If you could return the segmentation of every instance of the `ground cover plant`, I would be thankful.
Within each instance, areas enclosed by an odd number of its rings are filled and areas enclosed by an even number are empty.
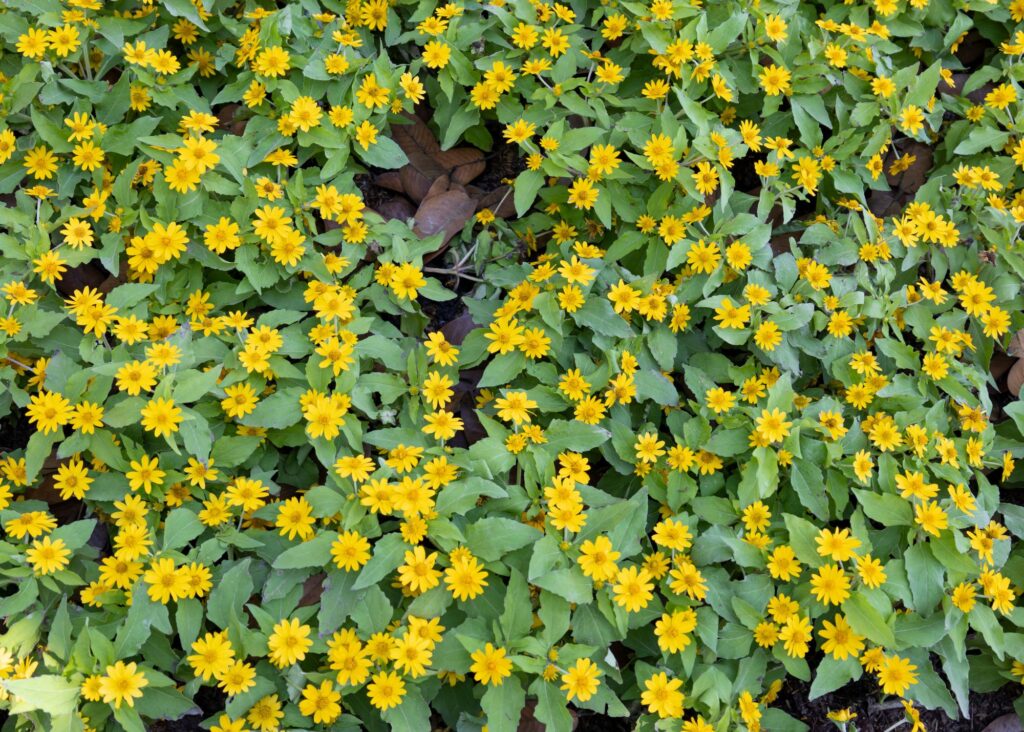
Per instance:
[[[0,416],[0,685],[6,729],[85,730],[202,728],[222,732],[287,729],[512,730],[538,724],[562,732],[587,719],[672,731],[871,729],[863,712],[839,704],[808,720],[785,695],[825,700],[847,688],[900,715],[905,729],[953,729],[981,694],[1024,680],[1024,561],[1016,460],[1024,455],[1022,300],[1024,1],[982,0],[543,2],[539,1],[333,0],[6,0],[0,8]]]

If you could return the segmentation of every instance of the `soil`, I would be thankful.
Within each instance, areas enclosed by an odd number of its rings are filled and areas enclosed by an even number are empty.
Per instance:
[[[813,701],[808,699],[810,684],[793,679],[788,680],[774,705],[807,724],[812,732],[835,732],[838,727],[826,717],[829,711],[848,708],[857,714],[855,722],[858,732],[882,732],[906,717],[902,707],[880,708],[877,701],[879,697],[876,683],[863,677],[861,680]],[[1013,711],[1013,703],[1021,696],[1021,686],[1008,683],[998,691],[984,694],[971,693],[969,699],[971,719],[951,720],[942,710],[928,710],[918,707],[922,722],[930,732],[982,732],[990,722]]]
[[[177,720],[158,720],[150,722],[147,728],[149,732],[203,732],[204,729],[201,724],[203,718],[200,716],[190,716]]]
[[[812,701],[808,700],[810,684],[791,679],[786,684],[773,706],[784,711],[808,725],[810,732],[837,732],[838,726],[827,718],[828,712],[848,708],[857,714],[854,723],[858,732],[883,732],[905,718],[902,707],[880,709],[877,705],[877,686],[866,679]],[[1008,684],[998,691],[984,694],[970,693],[971,719],[950,720],[942,710],[927,710],[919,708],[922,723],[929,732],[984,732],[989,724],[1005,715],[1014,713],[1013,703],[1021,696],[1021,687],[1015,684]],[[636,716],[617,718],[609,717],[584,710],[577,710],[575,732],[629,732],[635,728]],[[899,732],[909,732],[910,725],[898,727]]]
[[[25,448],[33,430],[24,411],[16,408],[14,414],[8,415],[0,420],[0,453],[18,450]]]

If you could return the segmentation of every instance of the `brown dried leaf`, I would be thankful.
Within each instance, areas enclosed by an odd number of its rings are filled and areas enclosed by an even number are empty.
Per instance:
[[[375,210],[386,220],[398,219],[404,222],[415,215],[415,209],[407,199],[403,197],[396,196],[376,206]]]
[[[447,171],[454,182],[464,185],[469,183],[483,173],[486,168],[483,152],[475,148],[461,147],[435,153],[435,160]]]
[[[1022,725],[1020,718],[1015,714],[1007,714],[996,719],[986,726],[983,732],[1020,732],[1024,731],[1024,725]]]
[[[395,123],[390,129],[394,140],[408,156],[418,153],[432,156],[440,151],[440,146],[432,132],[425,122],[417,116],[407,113],[402,115],[402,119],[410,124]]]
[[[392,128],[395,141],[407,155],[409,162],[399,172],[403,190],[414,202],[422,202],[428,195],[429,188],[438,177],[448,174],[453,182],[465,185],[483,173],[486,167],[483,152],[474,148],[464,147],[442,151],[435,137],[427,124],[417,116],[404,115],[409,124],[397,125]]]
[[[415,202],[420,203],[426,198],[433,183],[440,177],[445,176],[445,170],[433,157],[419,153],[406,154],[411,161],[399,170],[399,175],[404,192]]]
[[[1011,339],[1007,347],[1007,353],[1011,356],[1019,358],[1024,358],[1024,329],[1023,329],[1016,332]]]
[[[445,174],[446,170],[434,157],[440,152],[440,147],[434,135],[424,121],[416,116],[407,114],[402,116],[410,124],[397,124],[392,127],[393,138],[409,159],[409,163],[402,167],[398,173],[401,184],[401,190],[418,204],[425,199],[432,184],[437,178]]]
[[[373,181],[375,185],[382,188],[404,194],[405,190],[400,175],[398,171],[387,171],[374,176]]]
[[[1024,387],[1024,359],[1018,359],[1010,369],[1007,375],[1007,386],[1008,390],[1015,398],[1019,396],[1023,385]]]
[[[467,335],[473,330],[478,327],[471,315],[467,312],[452,320],[445,324],[440,330],[447,340],[456,346],[461,345]]]
[[[898,214],[902,207],[899,204],[896,197],[889,191],[876,191],[869,192],[867,201],[869,210],[875,215],[881,217]]]
[[[453,236],[460,231],[468,220],[475,214],[476,205],[462,189],[453,189],[424,199],[415,215],[414,234],[425,238],[443,231],[442,241],[438,251],[444,248]]]
[[[446,175],[442,175],[434,180],[424,196],[425,199],[435,197],[440,195],[452,188],[456,188],[450,184],[450,178]],[[457,188],[461,190],[461,186]]]
[[[990,366],[990,373],[997,382],[1008,372],[1017,361],[1017,359],[1009,356],[999,351],[995,351],[992,355]]]
[[[510,186],[502,185],[492,191],[485,193],[472,189],[466,190],[471,196],[477,198],[477,212],[487,207],[497,218],[508,218],[515,215],[514,200]]]
[[[319,573],[308,578],[303,585],[303,593],[299,601],[298,606],[303,607],[317,604],[320,600],[323,593],[323,584],[327,575],[323,573]]]
[[[240,136],[244,133],[248,121],[243,116],[246,110],[241,104],[226,104],[217,111],[218,123],[219,128],[232,134]]]

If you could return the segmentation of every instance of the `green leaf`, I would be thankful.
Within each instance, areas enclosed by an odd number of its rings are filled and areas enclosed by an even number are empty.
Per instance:
[[[533,610],[528,586],[524,577],[517,569],[513,569],[506,584],[505,593],[504,610],[500,618],[500,625],[508,642],[512,642],[528,636],[532,623]]]
[[[396,169],[405,165],[410,161],[402,149],[393,139],[383,136],[378,136],[377,141],[366,150],[362,149],[361,145],[354,145],[353,148],[359,158],[369,165],[384,169]]]
[[[243,425],[276,429],[282,429],[295,424],[301,419],[302,414],[299,400],[305,389],[298,387],[290,387],[281,389],[260,402],[252,412],[239,420]]]
[[[430,710],[417,687],[406,684],[406,692],[399,705],[383,712],[381,716],[391,727],[392,732],[431,732],[431,715]]]
[[[529,689],[537,698],[537,704],[534,711],[534,715],[538,721],[545,725],[545,729],[550,732],[571,732],[573,725],[573,718],[566,706],[566,699],[557,682],[549,682],[541,678],[537,678]]]
[[[16,592],[0,600],[0,617],[8,618],[19,615],[36,601],[39,595],[39,583],[33,576],[20,583]]]
[[[185,507],[172,510],[168,515],[165,524],[163,546],[164,550],[180,549],[204,532],[205,528],[195,513]]]
[[[115,470],[126,473],[130,468],[129,463],[124,458],[120,447],[114,444],[114,437],[108,430],[97,430],[95,434],[91,436],[89,448],[96,457]]]
[[[827,495],[823,489],[824,478],[820,469],[808,460],[796,460],[791,473],[791,483],[804,506],[819,519],[826,522],[829,518],[829,513]]]
[[[105,298],[106,304],[113,306],[121,310],[129,309],[138,303],[142,302],[158,289],[158,285],[152,284],[127,283],[119,286],[112,290]],[[104,147],[106,147],[106,140],[104,140]]]
[[[255,436],[223,436],[214,443],[211,453],[211,459],[218,468],[234,468],[244,463],[261,444],[262,438]]]
[[[809,695],[809,699],[813,700],[843,687],[848,683],[859,679],[863,673],[860,665],[855,658],[849,657],[841,661],[837,660],[830,655],[826,655],[819,664],[815,672]]]
[[[143,696],[135,702],[135,708],[139,714],[151,719],[164,719],[173,720],[178,719],[190,712],[199,712],[198,706],[175,688],[150,686],[143,689]]]
[[[488,517],[478,521],[466,529],[467,545],[472,553],[484,562],[497,561],[510,552],[528,545],[541,538],[542,532],[533,527],[512,519],[497,517]]]
[[[232,616],[240,614],[243,606],[253,594],[254,585],[250,569],[251,559],[245,559],[227,570],[219,581],[215,582],[207,603],[207,617],[220,628],[226,628]]]
[[[909,502],[893,494],[880,494],[868,490],[853,488],[858,503],[869,518],[885,526],[906,525],[912,525],[913,521],[912,511]]]
[[[611,438],[611,432],[597,425],[588,425],[578,421],[556,420],[551,421],[546,431],[549,436],[549,440],[543,447],[556,452],[571,450],[583,453],[601,446]]]
[[[318,518],[324,518],[332,516],[340,512],[347,502],[344,496],[328,486],[317,486],[307,491],[304,497],[310,503],[313,508],[313,515]]]
[[[497,356],[488,363],[477,385],[482,388],[506,385],[522,372],[527,364],[526,357],[520,350],[516,352]]]
[[[6,679],[1,682],[4,689],[12,695],[10,713],[17,715],[39,710],[52,715],[63,715],[72,713],[75,709],[79,695],[79,687],[61,676],[55,675],[41,675],[23,679]]]
[[[146,585],[141,581],[136,584],[132,594],[133,602],[126,615],[123,623],[119,626],[114,645],[114,652],[118,658],[127,658],[136,654],[148,639],[154,630],[170,635],[171,629],[167,606],[150,599]]]
[[[647,370],[640,370],[635,377],[636,391],[639,398],[650,399],[664,406],[675,406],[680,399],[675,385],[660,373]]]
[[[67,153],[71,151],[73,146],[68,140],[67,135],[37,107],[33,107],[31,111],[32,127],[39,140],[44,141],[56,153]]]
[[[999,150],[1003,148],[1009,138],[1010,133],[989,127],[974,127],[968,135],[954,150],[954,155],[972,155],[990,149]]]
[[[724,22],[717,24],[707,37],[707,42],[717,54],[729,47],[732,43],[742,39],[742,34],[748,19],[747,12],[733,12]]]
[[[587,579],[578,567],[554,569],[534,579],[533,584],[578,605],[586,604],[592,602],[592,585],[591,580]]]
[[[843,604],[842,609],[849,623],[855,632],[866,637],[876,644],[888,647],[895,645],[895,637],[892,630],[881,615],[869,602],[861,592],[855,592]]]
[[[545,181],[544,174],[540,171],[527,170],[520,173],[516,178],[514,186],[514,202],[517,215],[521,217],[528,212],[537,196]]]
[[[360,572],[353,586],[353,590],[363,589],[377,584],[399,567],[403,563],[405,552],[410,549],[398,534],[388,534],[375,542],[373,548],[373,555]]]
[[[189,651],[192,644],[198,637],[203,622],[203,606],[199,601],[193,598],[184,598],[178,601],[175,613],[175,622],[182,648]]]
[[[176,374],[176,379],[172,394],[173,401],[178,404],[186,404],[195,402],[211,393],[215,387],[221,374],[220,367],[214,367],[204,372],[191,369]]]
[[[580,325],[591,330],[594,334],[609,338],[631,338],[634,334],[632,329],[621,316],[615,313],[607,299],[591,297],[587,299],[586,303],[571,316]]]
[[[123,732],[146,732],[145,726],[138,711],[133,707],[123,706],[114,709],[114,717]]]
[[[999,660],[1003,660],[1005,649],[1005,635],[998,618],[990,607],[979,603],[973,607],[968,617],[970,626],[982,633],[985,642]]]
[[[1019,432],[1024,436],[1024,400],[1016,400],[1011,402],[1004,408],[1004,412],[1011,417]]]
[[[162,4],[165,9],[173,16],[186,18],[204,31],[209,30],[198,13],[195,6],[191,0],[165,0]]]
[[[137,119],[128,124],[120,124],[112,126],[102,138],[102,147],[108,153],[128,156],[132,154],[140,138],[150,136],[160,122],[159,118],[150,116]],[[107,296],[107,303],[120,308],[126,305],[134,305],[137,301],[130,298],[126,299],[120,305],[116,300],[112,303],[109,299],[116,293],[124,288],[153,287],[150,292],[155,291],[156,285],[129,284],[118,287]],[[143,297],[148,296],[148,292]]]
[[[323,591],[320,597],[321,606],[319,611],[320,629],[322,633],[332,633],[350,616],[353,610],[361,600],[364,593],[351,591],[357,575],[353,572],[348,572],[332,569],[328,574],[323,586]]]
[[[48,434],[38,431],[33,433],[29,438],[25,453],[27,481],[31,482],[36,478],[46,458],[50,456],[54,445],[63,438],[63,430],[59,429]]]
[[[944,580],[945,570],[941,563],[935,558],[927,544],[919,543],[910,547],[904,554],[905,564],[913,598],[913,609],[923,615],[928,615],[941,600],[944,594]]]
[[[458,480],[444,487],[438,496],[436,506],[437,513],[441,516],[462,515],[475,507],[480,497],[503,498],[508,496],[507,491],[495,483],[476,476],[472,476],[464,479]]]
[[[96,519],[86,519],[61,526],[54,530],[50,536],[54,539],[61,539],[72,552],[76,551],[85,545],[92,535],[97,522]]]
[[[492,685],[487,687],[480,703],[487,721],[489,732],[517,732],[522,710],[525,704],[525,692],[518,677],[514,674],[504,679],[499,685]]]
[[[942,66],[941,61],[937,61],[922,73],[917,76],[905,101],[904,106],[913,105],[924,108],[935,93],[940,79]]]
[[[317,535],[312,539],[290,548],[278,555],[272,565],[274,569],[294,569],[314,567],[325,567],[331,560],[331,546],[337,537],[336,532],[326,532]]]
[[[807,565],[818,566],[821,562],[821,557],[817,551],[816,539],[820,532],[818,527],[805,519],[786,513],[783,518],[790,537],[789,542],[798,558]]]

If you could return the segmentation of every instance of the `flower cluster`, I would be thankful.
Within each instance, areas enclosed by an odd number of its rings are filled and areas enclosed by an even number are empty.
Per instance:
[[[1024,3],[873,0],[822,5],[664,0],[642,3],[152,0],[7,0],[0,14],[0,386],[0,703],[23,723],[46,729],[143,731],[154,721],[197,713],[214,732],[388,725],[400,732],[446,727],[511,732],[530,717],[558,732],[573,729],[573,707],[675,732],[804,728],[776,703],[788,678],[814,698],[855,682],[895,699],[916,731],[924,708],[967,716],[970,693],[1024,678],[1021,659],[1024,513],[1011,493],[1024,447],[1024,407],[1017,401],[1024,272],[1024,143],[1019,58],[1024,52]],[[838,708],[827,719],[852,731],[857,713]]]

